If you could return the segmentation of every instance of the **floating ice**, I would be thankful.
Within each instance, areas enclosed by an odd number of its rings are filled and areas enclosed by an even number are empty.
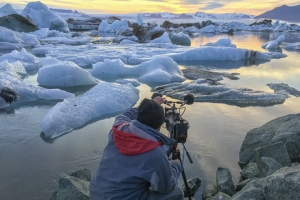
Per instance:
[[[249,59],[256,60],[254,59],[270,60],[271,57],[265,53],[243,49],[228,47],[215,47],[203,46],[198,48],[190,49],[182,53],[172,54],[169,56],[172,58],[176,61],[187,60],[242,60]]]
[[[11,63],[13,62],[20,61],[25,68],[27,72],[34,71],[38,70],[41,66],[38,58],[29,53],[24,49],[20,50],[22,51],[17,51],[15,50],[10,53],[5,54],[1,56],[0,57],[0,62],[6,60]]]
[[[64,32],[68,32],[71,30],[69,30],[67,22],[62,18],[58,15],[50,10],[47,6],[39,1],[35,2],[32,2],[28,3],[22,12],[21,15],[27,18],[29,17],[39,28],[47,28]]]
[[[222,38],[217,41],[215,42],[210,42],[204,45],[205,46],[221,47],[231,47],[236,48],[236,45],[232,44],[230,38]]]
[[[101,24],[99,26],[98,30],[101,34],[101,32],[112,33],[119,33],[121,31],[129,28],[128,25],[128,21],[122,19],[121,21],[117,20],[115,20],[112,24],[108,24],[107,20],[102,20]]]
[[[300,50],[300,42],[295,42],[297,43],[285,43],[285,45],[283,47],[284,49],[289,50]]]
[[[182,69],[182,71],[184,74],[184,76],[190,79],[206,79],[212,81],[218,81],[223,80],[223,77],[225,77],[232,80],[235,80],[240,79],[236,76],[240,74],[236,73],[218,72],[217,72],[201,69],[193,67],[191,68]]]
[[[165,43],[172,44],[172,43],[167,33],[168,32],[164,32],[164,34],[160,37],[155,39],[148,43],[154,44],[155,43]]]
[[[254,91],[250,89],[244,88],[232,88],[226,84],[222,84],[218,82],[201,79],[199,79],[188,83],[172,83],[156,87],[153,91],[159,93],[164,94],[170,97],[178,99],[183,99],[184,95],[191,93],[195,96],[195,101],[204,102],[217,102],[236,105],[242,106],[257,105],[262,105],[267,106],[276,104],[280,104],[284,102],[287,96],[280,94],[269,93],[258,91]]]
[[[89,43],[92,39],[93,38],[87,37],[76,37],[72,38],[60,37],[48,37],[50,38],[41,39],[41,42],[45,44],[57,44],[74,45],[84,45]]]
[[[0,29],[0,41],[4,42],[15,43],[22,43],[25,42],[18,37],[17,36],[14,31],[4,29]]]
[[[146,61],[139,65],[135,66],[131,66],[125,65],[120,59],[114,60],[104,60],[104,62],[100,62],[93,65],[91,72],[94,76],[108,75],[121,76],[133,76],[138,77],[138,81],[149,83],[165,83],[177,81],[183,81],[184,79],[183,75],[177,64],[171,58],[167,57],[157,57],[149,61]]]
[[[18,14],[16,10],[14,10],[10,4],[5,4],[4,6],[0,8],[0,17],[7,16],[13,14]]]
[[[278,48],[278,44],[279,45],[285,40],[285,36],[284,35],[280,35],[276,40],[270,41],[266,43],[263,45],[262,44],[262,48],[271,49]]]
[[[204,27],[199,30],[199,32],[206,33],[212,33],[216,32],[216,27],[213,25],[209,25],[205,27]]]
[[[0,86],[3,87],[7,87],[11,89],[16,92],[19,97],[18,101],[34,101],[38,99],[53,100],[59,100],[67,98],[71,98],[75,96],[76,95],[57,89],[47,89],[30,85],[24,83],[21,78],[19,74],[21,74],[21,75],[26,73],[24,68],[20,62],[8,63],[10,62],[4,61],[0,63]]]
[[[37,80],[39,84],[39,85],[48,86],[70,87],[74,86],[85,85],[93,85],[97,84],[98,81],[87,71],[77,66],[74,62],[68,61],[60,61],[56,59],[52,58],[46,58],[41,58],[41,62],[43,67],[39,69],[38,74]]]
[[[137,24],[140,26],[144,25],[143,24],[143,20],[140,14],[139,13],[136,17],[137,21]]]
[[[43,28],[41,29],[31,33],[32,34],[36,36],[36,38],[41,39],[45,39],[49,37],[63,37],[70,38],[71,36],[70,34],[61,32],[56,30],[49,30],[49,28]]]
[[[185,34],[181,32],[179,33],[170,33],[170,35],[169,36],[172,43],[178,45],[190,46],[191,44],[191,40],[188,34]]]
[[[300,91],[298,91],[298,90],[294,88],[289,86],[288,84],[280,83],[269,83],[271,84],[266,84],[272,89],[273,89],[275,93],[282,94],[287,96],[292,95],[298,97],[300,97]]]
[[[126,84],[130,83],[131,84],[135,87],[139,86],[140,84],[141,86],[141,83],[135,79],[117,79],[115,82],[123,85]]]
[[[123,85],[104,82],[95,86],[91,89],[85,93],[81,95],[74,98],[67,99],[62,102],[55,105],[46,115],[41,121],[40,125],[47,138],[54,138],[81,126],[94,118],[109,114],[123,111],[130,108],[137,102],[138,98],[138,90],[134,88],[131,84],[127,85]]]

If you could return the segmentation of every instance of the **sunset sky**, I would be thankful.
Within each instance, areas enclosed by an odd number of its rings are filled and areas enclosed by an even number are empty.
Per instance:
[[[50,8],[57,8],[77,10],[89,14],[96,14],[105,13],[114,14],[133,13],[156,12],[188,13],[202,12],[211,13],[240,13],[258,15],[262,13],[284,4],[290,6],[300,5],[300,0],[250,0],[185,0],[44,0],[40,2],[45,4]],[[0,8],[7,3],[9,3],[17,10],[23,9],[29,1],[27,0],[0,0]]]

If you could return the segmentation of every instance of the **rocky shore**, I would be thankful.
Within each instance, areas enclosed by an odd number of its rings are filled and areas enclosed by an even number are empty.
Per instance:
[[[225,200],[244,200],[248,199],[259,200],[281,200],[300,199],[300,113],[280,117],[269,122],[258,128],[254,128],[247,133],[241,147],[239,154],[239,164],[241,168],[239,183],[234,184],[231,173],[227,168],[219,167],[216,173],[216,185],[207,184],[202,194],[202,200],[216,200],[220,199]],[[64,174],[60,174],[59,183],[59,190],[53,193],[51,200],[60,200],[64,199],[81,200],[90,199],[88,190],[89,182],[91,178],[91,173],[86,169],[79,170],[69,175]],[[194,186],[195,191],[202,182],[198,179],[194,178],[189,181],[190,186]]]

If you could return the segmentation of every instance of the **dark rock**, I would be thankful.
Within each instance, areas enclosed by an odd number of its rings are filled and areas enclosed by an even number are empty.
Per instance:
[[[193,179],[190,179],[187,181],[190,193],[190,196],[193,197],[200,186],[201,184],[201,180],[199,178],[195,177],[191,178]],[[188,197],[188,193],[186,188],[184,183],[182,186],[182,189],[184,193],[184,197]]]
[[[272,174],[279,169],[283,167],[284,167],[284,166],[277,162],[275,159],[267,157],[263,157],[261,158],[260,175],[261,177],[265,177],[270,175]]]
[[[247,179],[241,182],[236,185],[236,191],[239,191],[249,183],[251,182],[251,179]]]
[[[198,28],[197,26],[196,28],[200,29],[207,26],[212,25],[217,25],[210,20],[206,20],[208,21],[202,21],[201,25],[202,26]]]
[[[115,16],[110,16],[106,18],[107,22],[110,24],[111,24],[116,20],[121,21],[121,19]]]
[[[50,199],[51,200],[90,200],[89,193],[89,181],[82,180],[78,178],[64,174],[60,174],[59,183],[59,190],[53,193],[53,194]]]
[[[173,23],[168,21],[164,21],[161,26],[163,28],[168,29],[172,28],[176,29],[180,27],[180,25],[179,24],[175,24]]]
[[[222,192],[231,196],[235,194],[236,193],[234,184],[232,178],[232,176],[230,172],[227,168],[223,168],[219,167],[217,170],[216,179],[216,181],[219,193],[220,192]]]
[[[260,177],[260,176],[257,164],[252,162],[250,163],[243,168],[243,171],[239,174],[241,174],[240,181],[242,181],[248,179],[252,179],[256,177]]]
[[[218,190],[217,186],[211,184],[207,184],[202,194],[202,200],[206,200],[210,198],[211,197],[215,196],[218,192]]]
[[[214,196],[209,198],[208,200],[229,200],[232,198],[230,196],[224,193],[220,192],[219,192]]]
[[[7,87],[3,88],[0,91],[0,97],[4,99],[6,103],[12,103],[12,102],[17,100],[18,96],[16,92],[11,89]]]
[[[264,20],[259,22],[255,22],[249,25],[250,26],[257,25],[261,25],[272,26],[272,20],[270,19],[264,19]]]
[[[299,199],[300,195],[300,166],[298,163],[294,163],[291,167],[284,167],[278,170],[274,173],[264,178],[254,180],[247,184],[242,190],[238,192],[233,196],[232,195],[232,200],[243,200],[247,199],[266,200],[282,200]]]
[[[39,29],[32,21],[26,18],[21,15],[17,14],[11,14],[11,15],[0,17],[0,26],[5,27],[14,31],[23,32],[33,32]]]
[[[269,122],[258,128],[253,129],[248,132],[242,144],[239,154],[239,164],[241,168],[245,167],[249,163],[255,161],[254,156],[254,149],[272,144],[279,142],[283,142],[285,145],[292,162],[299,162],[300,160],[300,114],[293,114],[285,116],[273,120]]]
[[[232,28],[228,30],[227,33],[227,34],[232,36],[233,34],[234,36],[234,29]]]
[[[283,142],[279,142],[274,144],[259,148],[255,149],[254,152],[255,159],[259,170],[261,178],[262,177],[266,176],[266,163],[262,161],[262,157],[269,157],[275,159],[275,163],[276,161],[283,166],[291,166],[291,159],[290,161],[289,155],[285,146]],[[274,164],[277,166],[278,166],[278,164]]]
[[[77,171],[71,173],[70,176],[72,176],[78,178],[82,180],[89,181],[91,181],[92,175],[91,177],[91,172],[87,169],[83,169],[79,170],[75,170]]]

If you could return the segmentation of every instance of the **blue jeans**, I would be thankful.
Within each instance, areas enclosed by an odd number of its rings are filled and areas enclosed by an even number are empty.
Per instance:
[[[182,189],[177,185],[175,185],[175,187],[170,192],[166,194],[162,194],[155,192],[151,190],[149,190],[149,194],[148,195],[147,200],[182,200],[184,199],[184,195]]]

